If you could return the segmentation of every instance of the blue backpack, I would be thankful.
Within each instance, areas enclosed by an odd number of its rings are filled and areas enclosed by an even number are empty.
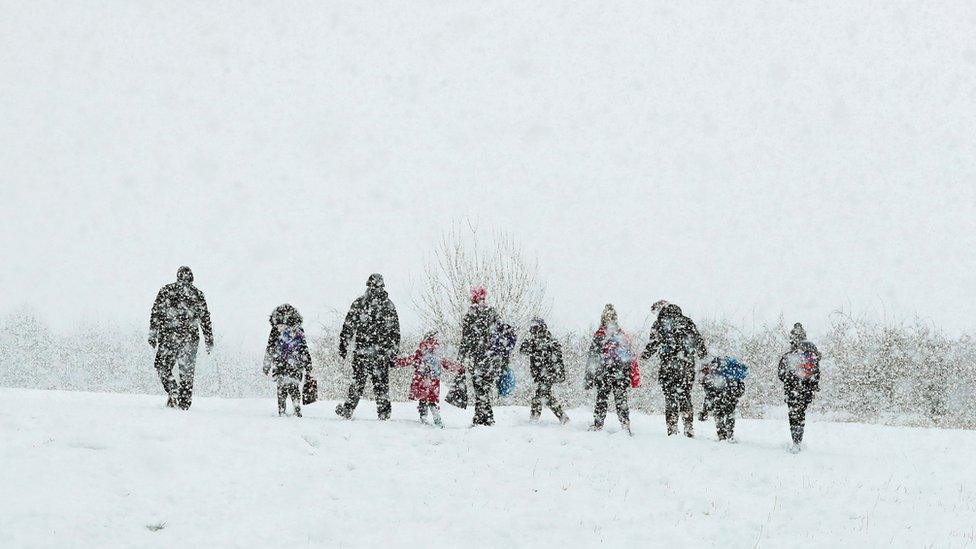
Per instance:
[[[516,385],[516,381],[512,367],[506,367],[499,377],[496,383],[498,391],[500,397],[506,397],[510,395],[514,392]]]
[[[743,381],[746,379],[748,372],[748,366],[734,357],[728,356],[723,358],[721,363],[717,370],[717,372],[728,380],[737,381]]]

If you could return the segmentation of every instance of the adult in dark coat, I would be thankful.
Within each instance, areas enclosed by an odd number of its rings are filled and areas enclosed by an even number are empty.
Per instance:
[[[156,349],[155,366],[164,389],[168,396],[167,406],[187,410],[191,406],[196,357],[199,345],[199,333],[202,328],[207,352],[211,353],[214,343],[211,320],[204,294],[193,285],[193,274],[189,267],[183,266],[178,269],[176,282],[164,286],[158,293],[151,310],[149,344]],[[174,374],[174,369],[178,369],[179,381]]]
[[[366,388],[367,377],[371,379],[377,406],[378,417],[382,420],[388,419],[391,411],[389,396],[389,370],[399,350],[401,337],[397,312],[385,289],[382,275],[373,274],[368,278],[366,293],[355,300],[346,316],[340,335],[339,350],[340,357],[346,359],[349,341],[354,341],[353,362],[353,381],[349,388],[346,402],[337,406],[336,414],[349,420]]]
[[[271,329],[266,349],[264,373],[272,375],[277,384],[278,416],[285,416],[287,399],[291,398],[295,416],[302,417],[301,409],[302,397],[301,389],[304,379],[311,373],[312,361],[302,326],[302,318],[298,311],[291,304],[284,304],[277,307],[269,317]]]
[[[807,408],[814,398],[814,393],[819,390],[821,353],[813,343],[807,340],[807,335],[801,323],[796,323],[790,333],[790,350],[781,357],[778,367],[778,378],[784,383],[785,401],[789,409],[789,421],[794,450],[799,450],[803,438],[805,423],[805,416]]]
[[[657,355],[660,361],[659,379],[665,398],[665,416],[668,435],[677,434],[679,413],[683,417],[685,436],[693,437],[694,416],[691,395],[696,373],[696,359],[705,358],[707,351],[703,340],[693,321],[682,314],[681,308],[673,304],[665,304],[651,329],[649,340],[641,358],[645,360]]]
[[[544,402],[564,425],[569,419],[561,405],[552,392],[552,384],[564,382],[566,377],[561,345],[552,335],[543,319],[537,317],[530,322],[529,337],[522,342],[519,351],[528,357],[532,379],[536,384],[536,390],[531,400],[530,420],[538,421],[541,416],[542,408]]]
[[[471,289],[471,305],[462,322],[462,333],[459,347],[458,358],[467,371],[472,372],[472,383],[475,395],[475,409],[472,425],[492,425],[494,421],[490,398],[492,388],[499,373],[497,369],[499,362],[493,357],[492,348],[499,319],[496,311],[486,304],[487,293],[484,287],[479,286]]]

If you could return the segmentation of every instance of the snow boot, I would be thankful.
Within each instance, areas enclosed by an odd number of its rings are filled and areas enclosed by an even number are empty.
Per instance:
[[[541,412],[531,411],[529,421],[532,423],[537,423],[539,422],[541,418]]]
[[[294,411],[294,415],[299,418],[303,418],[301,410],[299,407],[295,407]]]
[[[439,409],[437,406],[433,406],[430,411],[433,418],[433,423],[438,427],[443,429],[444,425],[441,417]]]
[[[588,431],[599,431],[603,429],[603,425],[598,423],[593,423],[588,429]]]
[[[565,424],[569,423],[570,419],[565,413],[562,413],[558,418],[561,425],[565,425]]]
[[[666,412],[665,416],[667,428],[667,435],[670,436],[678,434],[678,429],[677,425],[678,421],[677,414],[676,412]]]
[[[347,420],[351,419],[351,413],[348,408],[345,404],[339,404],[335,409],[335,413],[340,417]]]
[[[694,438],[694,415],[692,411],[685,412],[683,417],[684,427],[684,433],[686,437],[690,438]]]
[[[634,434],[632,430],[631,431],[630,423],[628,422],[622,422],[621,424],[622,430],[626,432],[630,437],[634,436]]]

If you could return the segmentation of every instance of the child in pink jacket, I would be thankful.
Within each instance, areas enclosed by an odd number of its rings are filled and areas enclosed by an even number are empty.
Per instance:
[[[440,377],[444,369],[457,373],[462,373],[463,369],[459,364],[445,357],[440,349],[437,333],[432,331],[425,335],[419,344],[417,349],[413,354],[395,359],[395,365],[399,367],[414,366],[414,373],[408,396],[410,400],[418,400],[418,410],[421,422],[427,424],[427,412],[430,411],[435,425],[443,427],[439,409]]]

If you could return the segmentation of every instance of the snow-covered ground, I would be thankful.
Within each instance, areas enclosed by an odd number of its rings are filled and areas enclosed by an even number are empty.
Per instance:
[[[607,547],[690,546],[765,547],[965,546],[976,542],[976,432],[898,428],[813,421],[808,428],[808,448],[798,456],[785,452],[786,420],[739,420],[737,446],[716,442],[711,423],[699,424],[698,439],[666,438],[661,416],[634,415],[635,438],[624,436],[611,413],[605,433],[586,432],[590,410],[574,410],[569,426],[558,426],[550,415],[541,425],[528,424],[525,407],[498,407],[496,427],[468,429],[471,412],[444,406],[446,430],[419,425],[413,404],[395,403],[393,421],[377,422],[373,403],[364,400],[352,423],[335,418],[332,401],[310,405],[303,419],[277,417],[272,398],[249,400],[198,399],[189,413],[165,409],[159,396],[0,389],[0,546],[171,547],[239,546],[256,547],[328,546]]]

